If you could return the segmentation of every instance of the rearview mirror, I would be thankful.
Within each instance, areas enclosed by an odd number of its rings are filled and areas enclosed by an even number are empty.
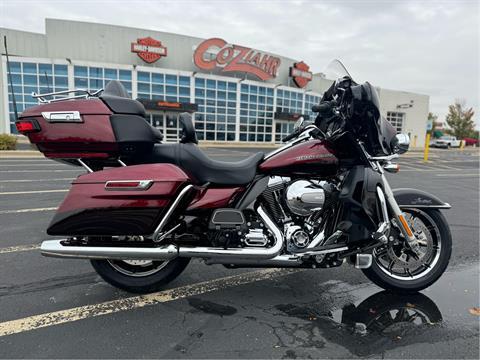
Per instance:
[[[294,125],[294,131],[295,131],[299,130],[302,126],[304,122],[304,119],[302,115],[301,118],[300,116]]]
[[[393,151],[398,154],[402,154],[407,152],[409,148],[410,143],[410,139],[408,135],[403,133],[401,134],[396,134],[394,142]]]

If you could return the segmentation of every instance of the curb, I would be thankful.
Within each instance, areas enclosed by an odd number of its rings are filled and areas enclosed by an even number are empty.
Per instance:
[[[44,158],[44,156],[41,152],[32,150],[3,150],[1,151],[0,152],[0,158],[23,158],[27,157]]]

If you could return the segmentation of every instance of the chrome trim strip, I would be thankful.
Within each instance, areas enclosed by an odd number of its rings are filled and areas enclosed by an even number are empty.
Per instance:
[[[450,209],[452,206],[448,203],[443,203],[445,204],[433,205],[427,205],[403,204],[402,204],[397,205],[401,208],[425,208],[444,209]]]
[[[67,123],[83,122],[83,121],[80,116],[80,112],[78,111],[71,111],[65,110],[67,111],[61,111],[43,112],[41,113],[44,119],[51,123],[60,122],[69,122]]]
[[[107,181],[105,185],[105,190],[108,191],[144,191],[149,189],[152,185],[154,181],[152,180],[117,180],[113,181]],[[133,187],[118,187],[108,188],[109,184],[116,184],[127,183],[129,182],[136,182],[140,183],[137,186]]]

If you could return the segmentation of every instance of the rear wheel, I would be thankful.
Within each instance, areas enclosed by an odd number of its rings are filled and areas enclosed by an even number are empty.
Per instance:
[[[417,238],[419,246],[418,252],[414,252],[405,245],[405,240],[399,236],[394,242],[374,250],[372,254],[373,258],[371,267],[362,271],[374,283],[385,289],[407,292],[419,291],[433,284],[443,273],[448,265],[452,249],[452,242],[450,230],[446,220],[439,210],[431,209],[406,209],[404,211],[409,223]]]
[[[180,275],[189,263],[190,259],[186,258],[177,258],[167,261],[135,260],[91,260],[91,264],[99,275],[108,283],[118,288],[135,293],[148,293],[157,291]]]

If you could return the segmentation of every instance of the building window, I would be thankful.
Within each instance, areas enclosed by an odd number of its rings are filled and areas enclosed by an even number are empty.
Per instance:
[[[234,82],[206,79],[198,76],[195,79],[195,102],[198,106],[198,110],[195,114],[195,124],[198,140],[221,141],[235,141],[236,121],[236,100],[237,84]]]
[[[292,133],[293,131],[294,126],[295,122],[291,121],[286,121],[276,120],[275,123],[275,142],[277,143],[281,143],[283,138]]]
[[[86,89],[90,91],[94,91],[105,88],[106,84],[111,80],[119,80],[123,84],[130,95],[132,94],[132,75],[131,70],[125,70],[112,68],[94,67],[82,66],[74,65],[74,87],[77,89]]]
[[[387,121],[389,121],[390,122],[392,126],[396,128],[397,132],[401,133],[403,129],[403,125],[404,121],[405,113],[397,112],[387,112]]]
[[[23,112],[25,109],[38,104],[37,100],[31,96],[33,92],[43,94],[53,92],[68,90],[68,74],[67,65],[60,64],[42,63],[23,61],[10,62],[12,76],[13,90],[15,97],[17,108],[19,113]],[[8,85],[9,111],[10,129],[11,133],[17,133],[15,125],[15,118],[10,83],[9,79],[7,76]]]
[[[276,112],[295,113],[300,114],[302,113],[303,97],[303,93],[301,92],[279,89],[277,90],[276,105]]]
[[[190,103],[190,76],[181,76],[169,74],[158,73],[143,71],[138,71],[137,76],[137,90],[138,98],[176,102]]]
[[[257,85],[241,84],[240,107],[240,141],[267,142],[271,142],[272,138],[274,111],[274,93],[273,88]]]
[[[311,111],[312,106],[320,104],[321,96],[317,95],[305,94],[305,109],[304,114],[309,116],[310,120],[314,120],[318,114]]]

